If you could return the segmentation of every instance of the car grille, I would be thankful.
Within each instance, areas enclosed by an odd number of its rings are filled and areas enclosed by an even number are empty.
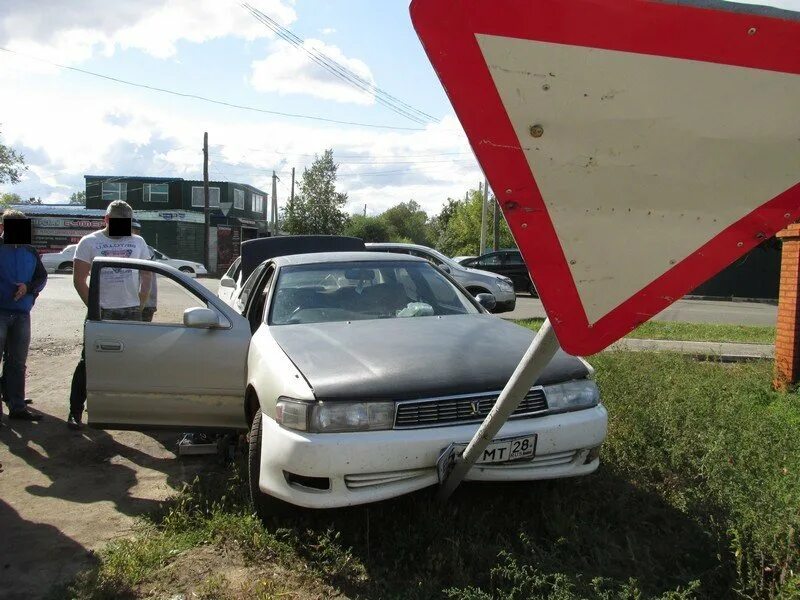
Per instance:
[[[398,402],[395,420],[395,429],[429,427],[476,422],[482,421],[490,411],[496,402],[500,392],[492,392],[488,394],[456,396],[452,397]],[[548,407],[545,394],[541,386],[531,390],[512,414],[511,418],[528,416],[546,411]]]

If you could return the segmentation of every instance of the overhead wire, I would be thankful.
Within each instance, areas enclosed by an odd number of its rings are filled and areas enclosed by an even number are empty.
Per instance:
[[[407,127],[368,123],[335,119],[313,115],[286,112],[272,110],[220,100],[192,93],[187,93],[142,83],[135,82],[117,77],[51,61],[4,47],[0,47],[0,51],[20,56],[62,69],[80,73],[120,84],[185,98],[201,101],[231,108],[285,117],[311,120],[336,124],[380,129],[410,131],[424,131],[425,127]]]
[[[393,111],[419,124],[437,123],[438,119],[393,96],[326,54],[308,46],[304,40],[261,11],[246,2],[240,4],[258,20],[283,40],[304,53],[316,64],[336,77],[361,91],[372,95],[376,101]]]

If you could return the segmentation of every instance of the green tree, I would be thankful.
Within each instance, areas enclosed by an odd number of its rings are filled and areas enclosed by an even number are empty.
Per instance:
[[[310,168],[304,169],[299,186],[299,192],[292,203],[284,208],[282,221],[284,230],[291,235],[318,234],[327,235],[340,234],[349,219],[343,209],[347,199],[347,194],[336,191],[336,175],[338,167],[333,161],[333,149],[327,149],[322,156],[316,156]]]
[[[480,236],[482,197],[481,191],[472,190],[468,193],[468,198],[462,201],[451,201],[445,208],[453,214],[446,216],[446,225],[439,238],[437,246],[442,252],[450,256],[472,254],[477,255],[480,247]],[[506,248],[517,247],[505,220],[501,214],[500,223],[500,248]],[[487,211],[488,220],[487,235],[487,248],[491,249],[493,234],[493,221],[491,217],[491,204]]]
[[[86,195],[85,191],[78,191],[80,192],[75,192],[70,195],[69,201],[69,205],[73,205],[84,206],[86,205]]]
[[[389,229],[380,216],[374,216],[354,215],[350,219],[344,229],[344,234],[350,236],[361,238],[366,242],[380,242],[391,241]]]
[[[428,215],[415,200],[411,200],[398,204],[388,209],[378,217],[387,225],[390,241],[405,241],[429,246],[433,241],[429,225]]]
[[[11,148],[0,143],[0,184],[6,183],[15,184],[19,182],[23,172],[28,169],[25,164],[24,157]]]
[[[21,204],[21,198],[18,194],[12,193],[4,193],[0,195],[0,209],[3,209],[15,204]]]

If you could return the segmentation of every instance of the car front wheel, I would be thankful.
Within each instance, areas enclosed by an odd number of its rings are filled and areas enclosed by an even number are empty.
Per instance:
[[[180,271],[185,273],[188,274],[193,274],[194,272],[195,271],[191,268],[186,266],[183,266],[179,268]]]
[[[59,265],[57,270],[64,273],[72,273],[73,271],[73,263],[71,262],[65,262]]]
[[[248,464],[249,486],[251,500],[257,516],[263,521],[288,513],[292,506],[261,491],[259,486],[263,412],[258,408],[251,425],[248,450]]]

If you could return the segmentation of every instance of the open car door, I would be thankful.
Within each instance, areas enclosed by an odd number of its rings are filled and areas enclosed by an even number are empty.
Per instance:
[[[244,405],[247,357],[251,334],[248,322],[201,284],[167,265],[145,260],[105,258],[92,261],[89,312],[84,331],[84,346],[86,362],[88,423],[94,427],[112,429],[158,429],[219,430],[247,428]],[[138,306],[136,294],[140,289],[149,292],[142,311]]]

